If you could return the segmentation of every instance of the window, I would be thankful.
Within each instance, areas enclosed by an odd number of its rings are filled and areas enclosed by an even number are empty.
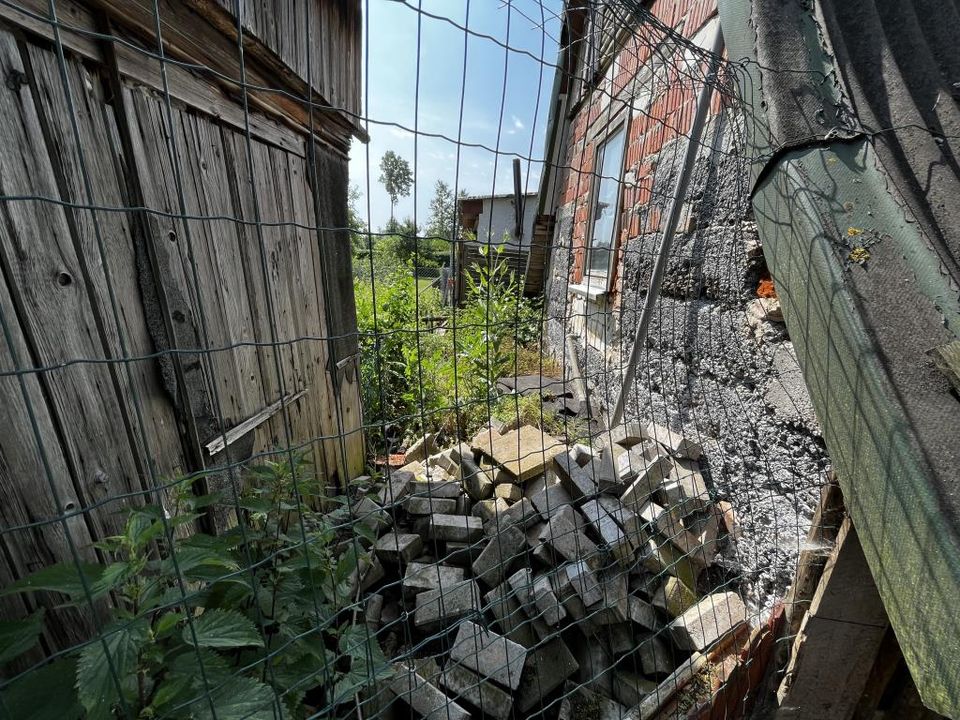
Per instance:
[[[621,171],[625,134],[625,128],[622,124],[598,147],[595,168],[599,176],[595,178],[594,193],[591,210],[590,229],[587,256],[587,275],[605,277],[610,273],[619,213],[619,193],[621,182]]]

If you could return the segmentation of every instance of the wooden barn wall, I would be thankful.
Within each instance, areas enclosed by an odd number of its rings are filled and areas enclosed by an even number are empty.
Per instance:
[[[339,383],[327,315],[344,316],[353,303],[331,292],[321,228],[340,218],[330,209],[346,197],[346,159],[327,152],[326,165],[342,166],[343,172],[313,180],[306,141],[277,144],[248,138],[237,129],[171,100],[154,90],[121,77],[114,66],[66,54],[66,93],[59,58],[50,46],[0,23],[0,176],[0,482],[0,587],[52,563],[97,559],[94,541],[120,531],[126,506],[164,500],[167,492],[154,490],[179,475],[211,465],[238,464],[252,455],[293,446],[306,452],[324,481],[345,467],[358,474],[363,463],[358,386]],[[283,397],[299,396],[248,436],[212,458],[205,444]],[[48,651],[88,639],[90,614],[61,608],[45,639]],[[0,618],[20,617],[33,609],[31,596],[0,597]],[[348,433],[350,458],[341,457],[337,433]],[[335,333],[350,335],[349,317]],[[225,485],[226,473],[209,481]],[[231,518],[216,517],[217,528]]]
[[[360,0],[276,0],[266,3],[261,0],[216,0],[218,4],[234,16],[239,2],[245,31],[256,37],[300,77],[306,79],[310,71],[314,88],[333,106],[359,115],[361,106],[360,64],[362,36]]]

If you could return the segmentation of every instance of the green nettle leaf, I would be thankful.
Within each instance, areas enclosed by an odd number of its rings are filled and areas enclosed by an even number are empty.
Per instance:
[[[164,637],[174,629],[179,622],[185,619],[184,613],[178,612],[168,612],[161,616],[154,626],[154,633],[155,637],[160,638]]]
[[[203,647],[216,647],[223,648],[253,646],[263,647],[263,642],[253,622],[235,610],[208,610],[193,620],[193,631],[196,635],[196,642],[189,626],[183,629],[183,638],[186,643]]]
[[[77,720],[83,713],[83,709],[79,702],[73,684],[73,680],[76,674],[76,659],[64,659],[55,661],[41,668],[32,670],[15,680],[0,693],[0,715],[21,720]]]
[[[271,687],[252,678],[239,676],[232,678],[228,682],[212,692],[210,700],[201,699],[191,705],[192,715],[195,720],[276,720],[275,693]],[[215,716],[211,709],[211,703],[215,709]]]
[[[60,563],[44,568],[29,576],[13,583],[0,592],[0,596],[16,593],[43,590],[62,593],[68,596],[75,602],[86,600],[84,581],[93,594],[94,598],[100,596],[92,590],[97,584],[105,570],[102,566],[88,563]]]
[[[148,638],[148,624],[144,619],[124,626],[107,628],[103,638],[89,644],[81,651],[77,665],[76,686],[80,701],[87,711],[88,720],[106,719],[112,717],[112,708],[122,700],[128,705],[136,698],[139,655]]]
[[[44,611],[42,609],[22,621],[0,621],[0,664],[10,661],[35,646],[42,631]]]

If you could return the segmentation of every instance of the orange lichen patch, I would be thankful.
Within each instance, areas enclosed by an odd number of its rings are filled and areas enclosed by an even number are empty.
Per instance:
[[[760,281],[757,288],[757,296],[763,298],[777,298],[777,292],[773,280],[769,277],[763,277]]]

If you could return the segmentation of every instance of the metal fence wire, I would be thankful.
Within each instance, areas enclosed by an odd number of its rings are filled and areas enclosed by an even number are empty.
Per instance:
[[[415,19],[412,118],[371,113],[370,17],[384,1],[328,2],[0,0],[0,327],[0,435],[0,584],[0,716],[12,718],[569,718],[737,717],[746,715],[772,651],[770,640],[829,465],[751,218],[739,65],[726,61],[713,3],[507,1],[495,8],[505,32],[476,29],[477,2],[431,10],[416,0],[388,4]],[[423,128],[421,58],[443,31],[447,60],[462,70],[459,87],[442,101],[456,134]],[[475,59],[503,76],[495,145],[472,136],[469,95]],[[511,123],[506,85],[520,71],[537,79],[526,153],[505,142]],[[445,148],[446,173],[428,218],[421,145]],[[383,175],[399,199],[413,190],[413,217],[386,221],[373,208]],[[413,156],[383,164],[371,141],[392,131],[412,142]]]

